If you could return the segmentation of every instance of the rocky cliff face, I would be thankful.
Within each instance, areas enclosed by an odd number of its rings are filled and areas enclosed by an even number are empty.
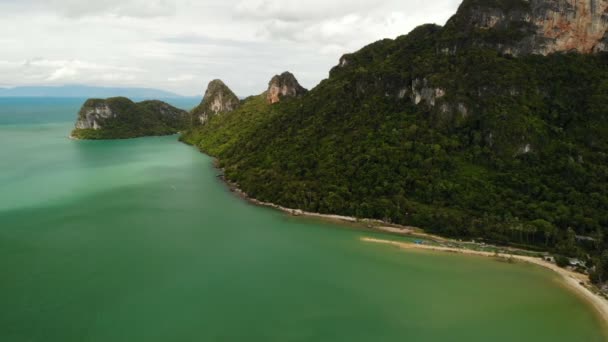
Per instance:
[[[102,129],[102,125],[104,121],[111,118],[116,117],[116,113],[112,110],[106,100],[87,100],[80,110],[76,124],[76,129],[89,129],[98,130]]]
[[[207,122],[212,116],[223,113],[234,111],[240,106],[240,101],[236,95],[220,80],[212,80],[209,84],[202,101],[200,105],[192,111],[192,113],[198,123],[203,124]]]
[[[473,32],[482,34],[485,45],[491,45],[497,48],[502,52],[514,55],[537,54],[545,55],[556,52],[575,51],[582,53],[588,53],[604,51],[608,51],[608,0],[513,0],[509,1],[489,0],[465,0],[458,12],[445,27],[452,27],[469,35]]]
[[[267,99],[268,103],[273,104],[281,101],[282,98],[287,97],[299,97],[307,93],[307,89],[303,88],[298,82],[294,75],[288,72],[284,72],[283,74],[274,76],[269,83],[267,94]]]
[[[428,79],[415,79],[412,81],[411,92],[411,99],[415,104],[419,104],[424,100],[428,106],[434,107],[437,100],[445,96],[445,90],[441,88],[433,88],[428,85]],[[403,90],[404,95],[406,90]]]

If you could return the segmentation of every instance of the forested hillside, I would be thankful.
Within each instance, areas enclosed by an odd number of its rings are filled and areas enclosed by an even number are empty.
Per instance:
[[[189,113],[161,101],[151,100],[136,103],[127,98],[120,97],[105,99],[90,99],[85,102],[79,112],[75,128],[70,135],[74,138],[95,140],[100,139],[124,139],[148,136],[158,136],[175,134],[190,127],[191,123],[191,117]]]
[[[496,31],[464,30],[468,36],[457,33],[462,18],[457,15],[444,28],[434,25],[421,26],[406,36],[374,43],[353,54],[345,55],[325,80],[303,97],[269,105],[263,95],[245,100],[239,109],[210,119],[206,124],[187,133],[182,139],[219,158],[228,178],[254,198],[308,211],[381,219],[395,223],[419,226],[431,232],[453,237],[486,239],[491,242],[546,249],[564,255],[581,257],[598,266],[594,276],[596,281],[608,274],[608,254],[604,253],[608,223],[608,54],[564,52],[513,55],[495,47],[521,38],[530,28],[520,23]],[[468,10],[474,0],[462,6]]]

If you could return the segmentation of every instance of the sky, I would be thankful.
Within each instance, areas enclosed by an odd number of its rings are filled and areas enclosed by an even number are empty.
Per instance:
[[[175,0],[0,0],[0,87],[78,84],[99,86],[142,87],[162,89],[189,96],[200,96],[211,79],[220,78],[241,97],[262,93],[273,75],[286,71],[293,72],[302,85],[310,89],[324,79],[343,54],[353,52],[379,39],[396,37],[407,33],[417,26],[426,23],[444,24],[457,9],[459,0]]]

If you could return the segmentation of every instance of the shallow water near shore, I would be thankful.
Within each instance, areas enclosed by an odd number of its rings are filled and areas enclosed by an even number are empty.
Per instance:
[[[403,251],[385,246],[361,243],[361,236],[397,238],[305,219],[292,218],[274,210],[253,206],[233,195],[217,178],[212,159],[177,141],[177,136],[119,141],[70,141],[67,137],[82,100],[0,99],[0,304],[0,341],[476,341],[603,341],[602,326],[589,306],[563,286],[555,273],[530,265],[504,263],[472,256]]]

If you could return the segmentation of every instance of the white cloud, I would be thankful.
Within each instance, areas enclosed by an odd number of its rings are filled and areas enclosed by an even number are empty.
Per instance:
[[[67,67],[62,67],[53,71],[51,75],[46,79],[47,81],[68,80],[74,79],[76,77],[75,76],[79,75],[79,71],[78,69],[66,66]]]
[[[195,79],[195,75],[185,74],[183,75],[175,76],[173,77],[169,77],[168,80],[170,82],[180,82],[191,81]]]
[[[310,88],[326,77],[330,68],[335,65],[342,54],[352,52],[377,40],[405,34],[418,25],[429,22],[443,24],[455,10],[461,0],[333,0],[221,0],[98,0],[94,2],[79,0],[0,0],[1,43],[0,84],[19,85],[78,83],[108,86],[140,86],[161,88],[184,94],[202,94],[208,81],[214,78],[222,78],[241,96],[262,92],[272,75],[288,70],[293,72],[303,85]]]
[[[68,17],[76,18],[92,16],[109,15],[121,17],[150,18],[167,16],[171,16],[175,14],[176,7],[174,2],[169,0],[98,0],[94,1],[72,0],[23,0],[24,3],[39,9],[55,12]]]
[[[239,16],[246,18],[265,19],[300,22],[302,21],[323,19],[335,16],[341,16],[352,13],[368,11],[371,8],[379,7],[388,2],[387,0],[363,1],[359,0],[343,1],[311,0],[304,1],[298,0],[240,0],[236,6],[236,10]]]
[[[19,63],[17,63],[5,60],[0,60],[0,68],[4,68],[13,67]]]
[[[118,73],[106,73],[108,74],[103,74],[97,75],[98,78],[103,81],[116,82],[129,82],[134,81],[138,78],[136,76],[132,74]]]
[[[23,61],[14,61],[0,60],[0,69],[2,72],[0,79],[1,84],[21,85],[26,84],[53,84],[76,83],[85,83],[106,85],[128,83],[132,83],[137,80],[137,76],[146,72],[139,68],[122,66],[108,65],[79,60],[54,60],[37,58]]]

